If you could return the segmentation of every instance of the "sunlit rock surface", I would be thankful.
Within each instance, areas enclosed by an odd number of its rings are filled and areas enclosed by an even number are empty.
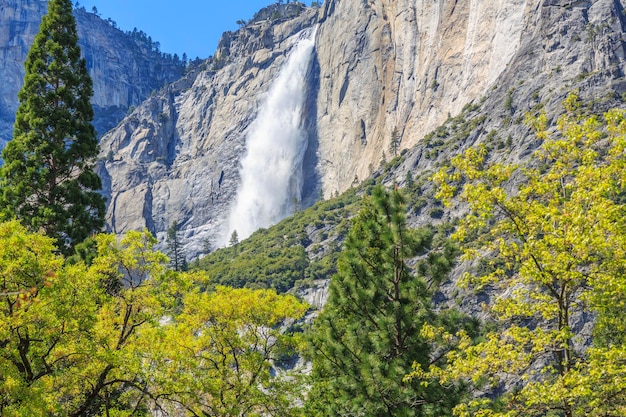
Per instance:
[[[618,0],[578,1],[552,0],[473,1],[372,0],[368,2],[327,0],[321,9],[308,9],[296,4],[273,5],[236,33],[225,33],[212,61],[148,100],[103,139],[101,173],[106,180],[109,199],[108,222],[117,234],[136,227],[147,227],[163,240],[168,226],[175,220],[181,225],[189,257],[195,257],[214,242],[228,216],[240,183],[240,161],[244,154],[246,133],[301,31],[318,23],[316,50],[306,84],[307,98],[301,117],[309,137],[304,163],[303,206],[311,203],[321,194],[327,196],[343,191],[376,170],[383,158],[392,159],[390,143],[393,130],[399,132],[400,150],[407,149],[406,160],[395,172],[400,184],[408,170],[416,174],[435,168],[461,149],[487,139],[510,146],[502,156],[514,160],[524,160],[538,145],[523,122],[526,112],[535,113],[543,107],[552,119],[569,91],[578,90],[582,97],[606,106],[620,104],[626,85],[624,78],[624,5]],[[481,120],[454,143],[436,147],[422,143],[423,136],[460,112],[469,103],[481,105],[471,116]],[[427,216],[411,222],[424,223],[432,220]]]
[[[142,104],[116,128],[102,138],[100,173],[106,180],[105,192],[109,199],[107,222],[116,234],[145,226],[162,240],[168,227],[175,221],[180,225],[188,256],[194,256],[205,250],[207,244],[213,247],[217,244],[240,183],[240,160],[244,154],[246,134],[293,47],[297,44],[304,29],[311,28],[317,20],[318,10],[292,4],[269,7],[270,12],[259,13],[253,22],[236,32],[224,34],[213,59],[207,60],[200,71],[193,72]],[[304,166],[305,196],[310,201],[316,184],[314,166],[308,161]],[[313,104],[308,99],[303,110],[303,123],[308,126],[316,121],[307,121]],[[309,147],[307,161],[314,160]],[[307,90],[305,97],[313,95]]]

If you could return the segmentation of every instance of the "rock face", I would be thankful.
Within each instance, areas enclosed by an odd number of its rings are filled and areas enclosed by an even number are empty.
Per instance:
[[[366,178],[379,164],[383,150],[389,158],[392,133],[396,128],[401,138],[400,148],[412,149],[428,133],[440,125],[449,117],[459,114],[465,105],[482,98],[487,99],[485,110],[490,128],[502,130],[502,120],[523,117],[525,112],[541,102],[554,114],[567,92],[578,86],[583,94],[593,96],[605,94],[616,83],[620,84],[615,92],[621,95],[624,72],[624,24],[623,3],[617,0],[581,1],[550,0],[466,1],[448,0],[428,1],[380,0],[359,3],[327,0],[318,36],[318,52],[321,70],[318,103],[318,133],[320,140],[320,171],[325,195],[348,188],[355,177]],[[512,135],[516,139],[528,132],[518,128]],[[513,103],[530,103],[519,109]]]
[[[188,244],[187,255],[197,255],[208,240],[213,241],[225,219],[239,183],[239,161],[244,152],[246,132],[272,82],[304,30],[311,27],[317,19],[317,11],[293,3],[282,6],[274,5],[258,14],[247,26],[234,33],[224,33],[214,58],[204,63],[205,70],[193,73],[147,100],[119,125],[103,137],[101,144],[102,161],[99,172],[105,183],[105,193],[109,200],[107,218],[111,231],[116,233],[146,227],[162,240],[169,225],[177,220]]]
[[[94,91],[93,103],[95,112],[94,126],[101,135],[117,124],[126,114],[129,107],[138,105],[146,99],[152,91],[181,77],[184,71],[182,63],[164,56],[153,48],[149,48],[144,39],[134,38],[114,27],[114,22],[104,20],[82,8],[74,10],[79,34],[79,42],[93,81]],[[24,74],[24,63],[29,49],[39,29],[39,24],[47,9],[47,0],[0,0],[0,149],[11,137],[14,117],[18,104],[17,95],[22,85]]]
[[[391,157],[389,147],[394,128],[402,138],[400,148],[411,148],[427,133],[442,123],[448,116],[458,114],[465,104],[484,95],[518,51],[529,10],[527,0],[464,1],[450,0],[427,1],[391,0],[356,2],[327,0],[319,29],[318,50],[321,71],[318,104],[318,120],[323,188],[326,195],[348,188],[356,175],[363,180],[371,173],[371,165],[377,168],[384,150]]]
[[[418,134],[418,141],[414,142],[415,131],[406,129],[403,137],[410,145],[404,162],[396,171],[396,179],[401,183],[407,171],[422,172],[432,170],[461,150],[477,143],[484,143],[494,151],[495,158],[512,162],[524,161],[540,144],[524,121],[526,114],[535,115],[544,110],[553,126],[556,121],[556,117],[563,112],[563,102],[569,93],[576,92],[595,114],[613,107],[623,107],[626,100],[626,62],[624,58],[626,49],[626,20],[624,16],[624,3],[618,0],[578,1],[527,1],[522,18],[523,26],[516,50],[500,73],[471,106],[466,106],[464,113],[466,121],[473,120],[472,126],[461,135],[452,133],[451,125],[462,123],[448,118],[430,140],[422,141],[423,131]],[[451,111],[452,116],[459,114]]]
[[[309,147],[305,160],[305,204],[311,203],[321,193],[327,196],[349,188],[356,177],[362,180],[378,167],[383,155],[391,158],[390,142],[394,129],[400,141],[399,148],[408,150],[404,164],[398,168],[396,181],[402,181],[407,171],[420,172],[434,168],[459,149],[480,141],[500,139],[501,143],[512,142],[502,157],[524,160],[537,145],[521,121],[527,111],[535,112],[542,106],[553,118],[566,94],[575,88],[586,98],[605,98],[603,106],[617,105],[626,89],[624,51],[624,9],[620,0],[577,1],[563,0],[439,0],[435,1],[383,0],[351,1],[327,0],[322,9],[309,9],[297,4],[271,6],[238,31],[224,35],[213,60],[205,62],[205,69],[197,71],[148,100],[103,139],[100,172],[105,179],[110,200],[108,218],[111,230],[118,233],[145,225],[162,239],[169,224],[176,220],[186,233],[189,257],[200,253],[204,239],[213,239],[226,217],[239,183],[238,172],[247,130],[264,96],[302,30],[318,23],[316,54],[308,79],[309,97],[302,121],[309,131]],[[470,116],[479,120],[444,148],[421,140],[429,132],[473,103],[481,106]]]

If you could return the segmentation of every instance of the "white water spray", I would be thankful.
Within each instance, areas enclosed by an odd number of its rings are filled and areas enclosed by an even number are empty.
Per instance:
[[[221,242],[226,245],[232,232],[237,231],[239,239],[245,239],[258,229],[272,225],[293,213],[295,205],[301,200],[303,178],[302,169],[303,158],[308,144],[302,121],[303,110],[306,98],[306,79],[314,49],[316,29],[303,32],[299,42],[292,50],[278,77],[273,84],[257,117],[250,127],[246,139],[246,154],[242,159],[240,172],[241,184],[229,217],[227,232]]]

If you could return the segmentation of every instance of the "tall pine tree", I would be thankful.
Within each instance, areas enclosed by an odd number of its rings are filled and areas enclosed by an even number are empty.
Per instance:
[[[421,333],[422,325],[433,323],[436,318],[431,309],[430,296],[425,279],[412,274],[405,262],[431,246],[432,232],[426,229],[416,231],[407,229],[404,216],[405,202],[400,190],[386,191],[378,185],[373,192],[373,198],[366,200],[347,237],[344,250],[338,262],[338,273],[331,279],[329,300],[316,321],[312,341],[313,371],[312,386],[307,405],[307,415],[326,416],[443,416],[449,415],[457,393],[455,388],[445,389],[435,382],[424,384],[418,380],[403,382],[403,377],[411,370],[414,359],[426,370],[429,366],[432,348]]]
[[[167,236],[168,254],[170,258],[170,264],[172,268],[176,271],[187,271],[187,263],[185,254],[183,249],[183,245],[180,238],[178,233],[179,225],[177,221],[173,221],[167,231]]]
[[[5,217],[16,217],[33,230],[42,230],[55,239],[62,252],[71,253],[75,245],[104,226],[104,198],[97,192],[101,187],[101,180],[93,170],[93,164],[98,153],[98,144],[95,130],[91,124],[93,111],[90,100],[93,93],[92,83],[81,55],[71,0],[50,0],[47,14],[43,17],[40,28],[25,63],[26,76],[19,97],[20,104],[17,112],[13,138],[3,151],[4,165],[0,171],[0,209]]]

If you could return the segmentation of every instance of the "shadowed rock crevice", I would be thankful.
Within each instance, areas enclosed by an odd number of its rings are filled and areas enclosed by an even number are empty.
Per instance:
[[[301,204],[302,208],[311,206],[319,197],[321,186],[319,174],[317,170],[319,162],[318,158],[319,146],[319,139],[317,129],[317,122],[318,118],[317,109],[317,100],[319,93],[319,63],[316,52],[314,53],[310,69],[307,78],[308,91],[303,116],[303,123],[307,136],[308,146],[303,161],[303,177],[302,200]]]

